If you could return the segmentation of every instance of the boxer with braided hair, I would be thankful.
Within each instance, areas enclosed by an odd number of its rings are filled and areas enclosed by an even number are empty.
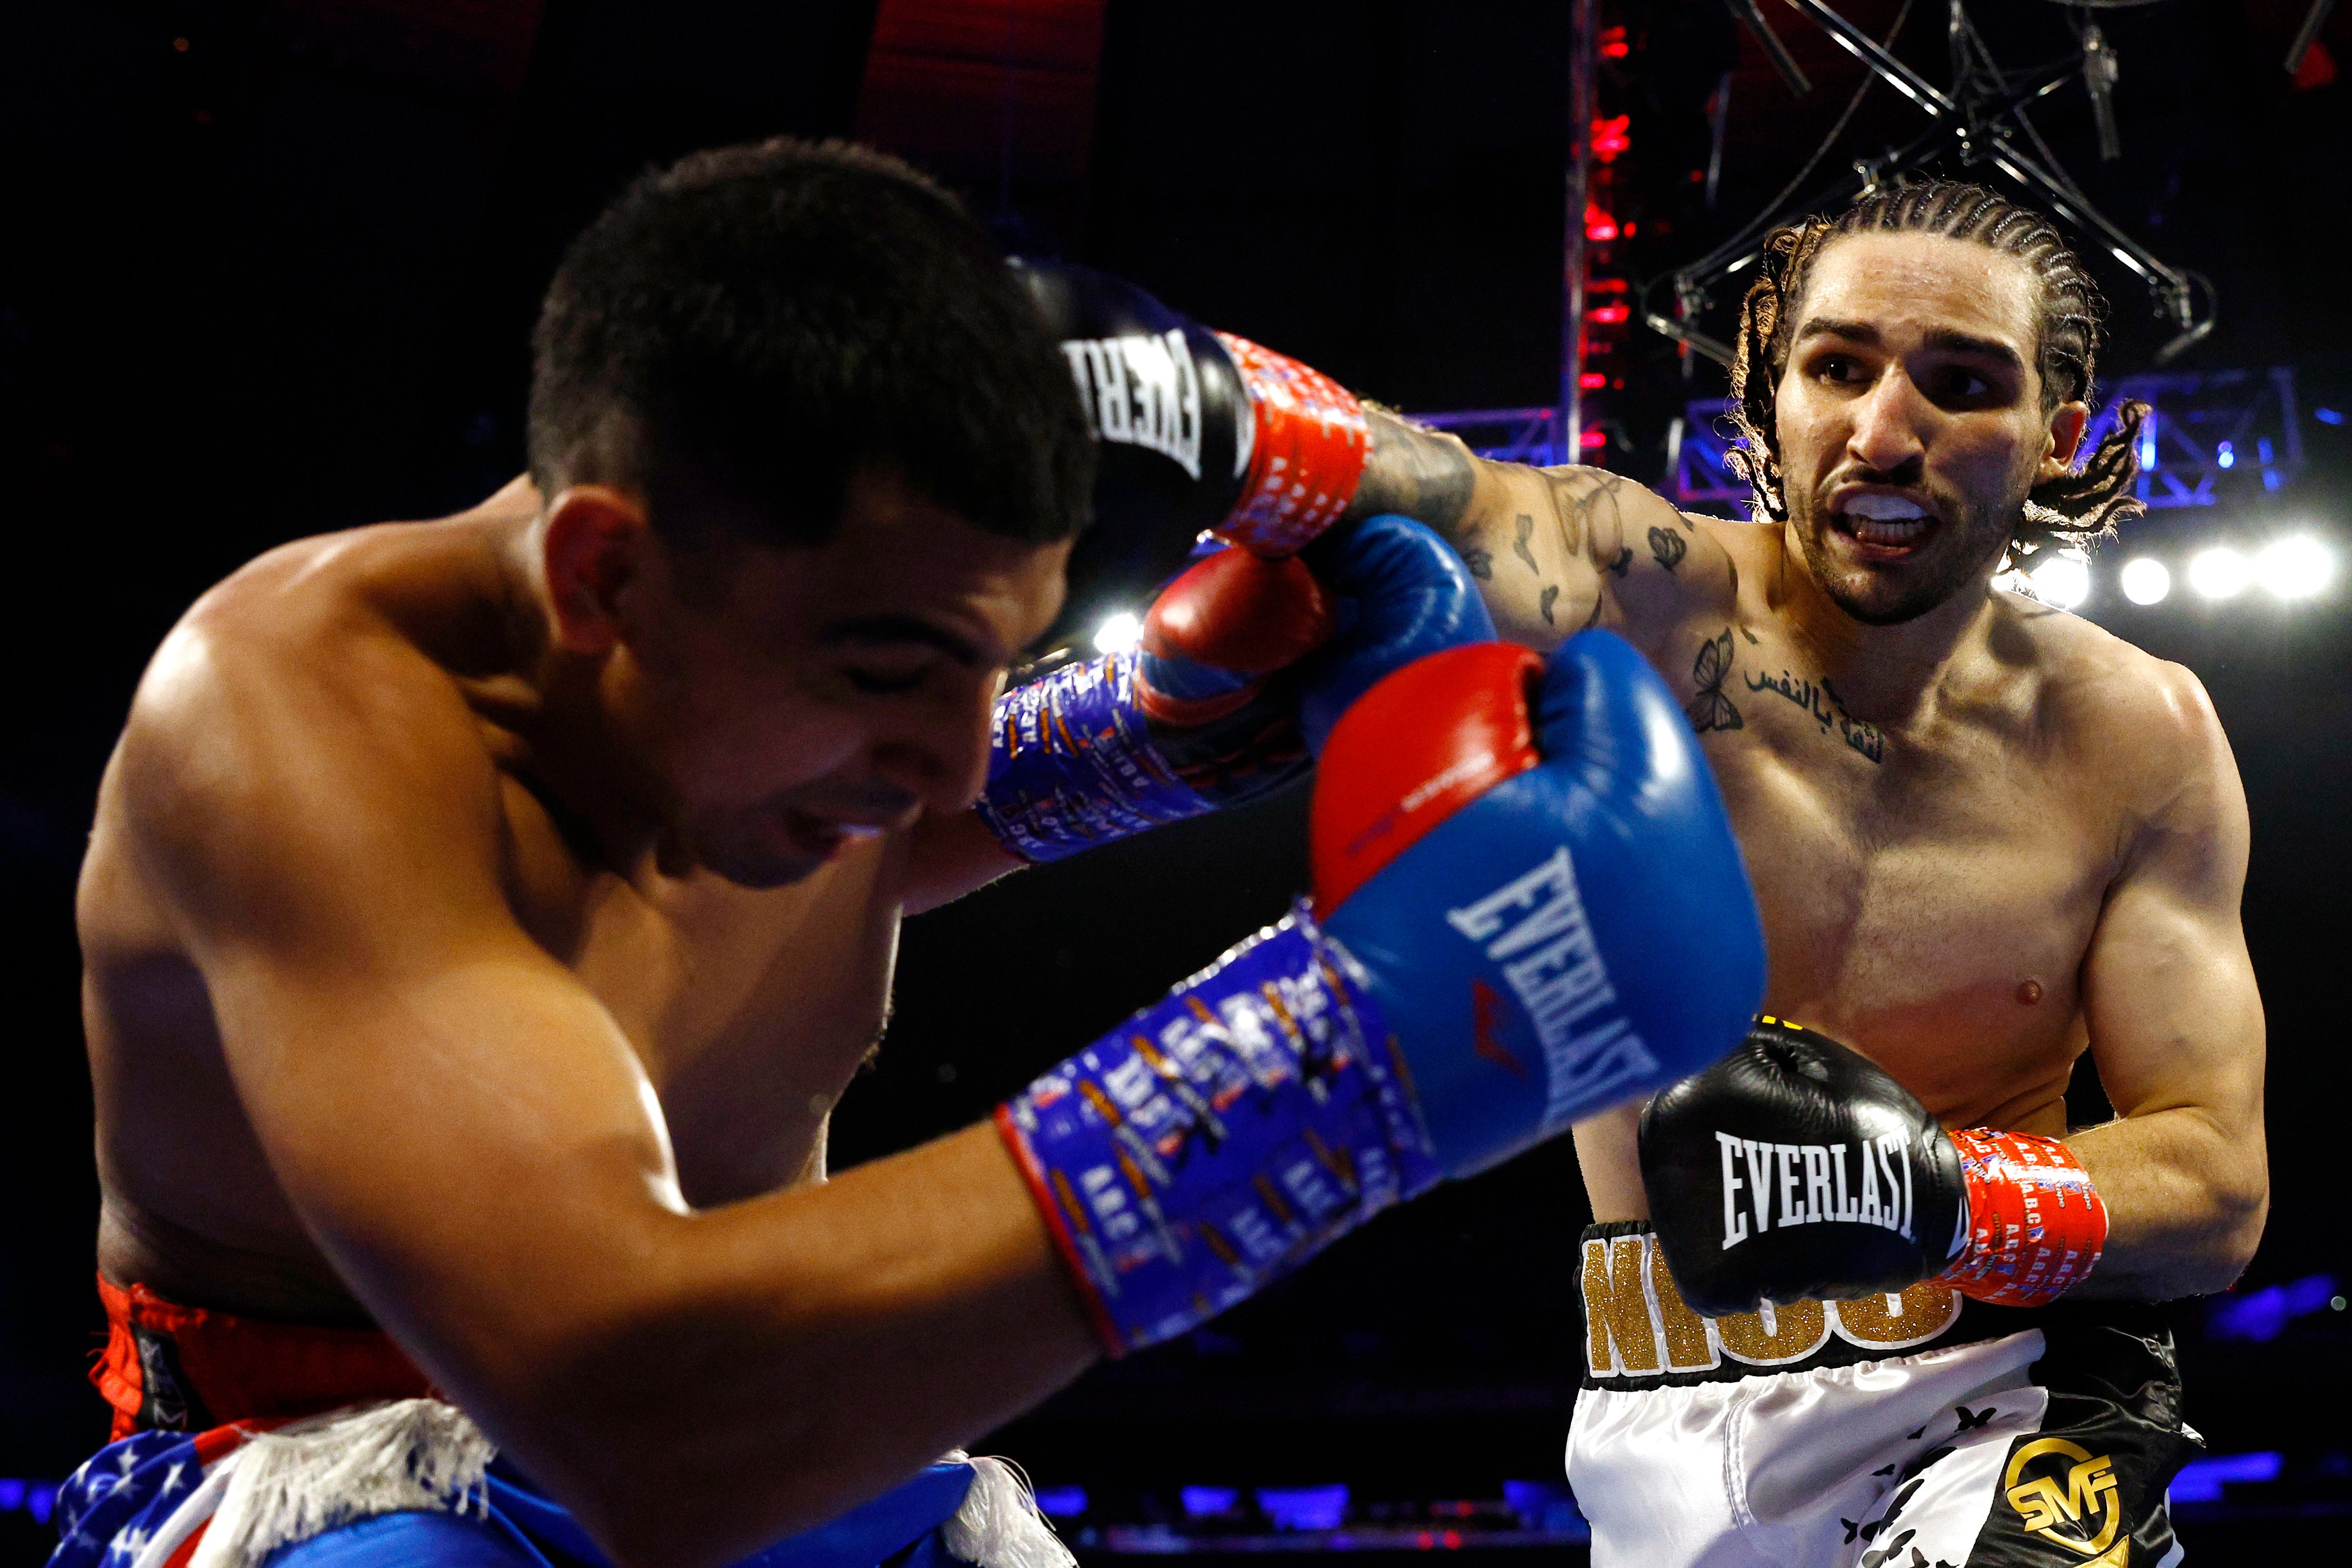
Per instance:
[[[2026,263],[2041,286],[2036,361],[2045,407],[2091,397],[2103,301],[2095,284],[2056,230],[2041,216],[1981,186],[1944,180],[1898,184],[1873,194],[1834,218],[1811,217],[1774,231],[1765,241],[1760,275],[1742,302],[1728,412],[1742,438],[1727,461],[1749,484],[1756,510],[1777,521],[1785,519],[1774,426],[1775,390],[1788,353],[1787,325],[1794,317],[1811,265],[1824,245],[1844,234],[1911,231],[1972,242]],[[2012,563],[2053,546],[2085,545],[2105,538],[2146,510],[2130,493],[2137,472],[2136,442],[2148,405],[2128,399],[2118,406],[2116,422],[2084,464],[2038,483],[2030,491],[2010,549]]]
[[[1796,1563],[1871,1568],[2175,1563],[2165,1483],[2190,1450],[2168,1331],[2151,1302],[2225,1288],[2252,1254],[2268,1201],[2262,1128],[2263,1018],[2237,913],[2248,848],[2245,805],[2226,740],[2197,679],[2074,616],[1994,584],[2016,558],[2093,542],[2132,516],[2134,405],[2084,463],[2100,320],[2093,285],[2044,217],[1978,186],[1942,183],[1895,188],[1776,234],[1744,310],[1733,405],[1757,506],[1745,521],[1688,515],[1613,473],[1484,462],[1454,439],[1327,392],[1360,442],[1330,441],[1284,493],[1349,496],[1339,521],[1406,512],[1454,544],[1503,634],[1547,649],[1594,625],[1621,631],[1667,677],[1720,782],[1767,930],[1769,1013],[1741,1051],[1651,1102],[1582,1121],[1576,1142],[1598,1225],[1580,1244],[1590,1373],[1570,1439],[1570,1472],[1600,1567]],[[2070,1129],[2064,1089],[2086,1054],[2119,1117]],[[1247,522],[1221,491],[1202,523],[1236,532]]]

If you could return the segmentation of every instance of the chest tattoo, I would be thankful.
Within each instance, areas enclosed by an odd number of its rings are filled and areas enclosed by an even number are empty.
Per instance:
[[[1834,731],[1847,748],[1875,764],[1882,764],[1885,736],[1875,725],[1852,718],[1826,676],[1816,680],[1801,679],[1784,668],[1777,677],[1750,673],[1743,679],[1748,691],[1771,691],[1802,710],[1816,721],[1824,737]]]
[[[1719,637],[1703,642],[1694,665],[1693,680],[1696,689],[1685,710],[1695,731],[1738,730],[1744,726],[1739,710],[1722,688],[1733,666],[1734,651],[1731,630],[1727,627]]]

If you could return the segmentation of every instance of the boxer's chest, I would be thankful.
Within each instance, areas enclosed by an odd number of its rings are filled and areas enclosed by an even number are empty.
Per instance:
[[[1769,623],[1695,627],[1665,662],[1716,771],[1752,878],[1767,931],[1770,967],[1765,1007],[1865,1049],[1940,1113],[1979,1118],[1999,1108],[2053,1104],[2084,1041],[2077,978],[2113,868],[2113,830],[2079,781],[2037,752],[2027,734],[1974,722],[1929,723],[1916,732],[1890,733],[1855,715],[1800,648]]]
[[[533,924],[543,940],[609,1010],[638,1054],[662,1106],[687,1197],[698,1206],[730,1201],[792,1183],[806,1171],[830,1110],[885,1026],[896,952],[905,845],[894,838],[853,848],[802,883],[776,889],[746,890],[703,873],[632,882],[607,874],[544,889],[561,901]]]

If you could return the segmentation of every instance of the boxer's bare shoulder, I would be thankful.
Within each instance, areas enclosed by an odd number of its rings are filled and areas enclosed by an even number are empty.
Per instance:
[[[98,1098],[104,1271],[192,1302],[320,1321],[356,1317],[349,1292],[273,1178],[251,1111],[253,1059],[224,1047],[242,952],[289,945],[289,931],[323,919],[320,889],[364,887],[319,931],[318,1016],[332,1018],[336,971],[403,963],[413,932],[457,925],[479,962],[564,971],[601,1005],[662,1104],[681,1184],[691,1202],[727,1202],[821,1172],[825,1113],[882,1028],[907,849],[905,834],[856,846],[794,886],[749,890],[699,870],[665,871],[658,844],[612,831],[596,773],[545,753],[537,610],[514,591],[516,563],[539,500],[520,481],[473,510],[437,521],[383,525],[300,541],[257,558],[197,601],[156,653],[104,778],[79,896],[87,1030]]]

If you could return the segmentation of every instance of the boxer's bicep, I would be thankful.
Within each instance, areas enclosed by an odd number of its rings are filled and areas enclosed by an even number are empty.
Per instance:
[[[2138,826],[2095,931],[2083,970],[2091,1051],[2112,1104],[2126,1116],[2180,1104],[2199,1104],[2236,1129],[2259,1132],[2264,1038],[2263,1012],[2240,917],[2250,838],[2245,795],[2225,739],[2202,693],[2184,673],[2163,767],[2172,781],[2167,800]]]
[[[2139,828],[2104,909],[2084,963],[2084,999],[2093,1061],[2120,1121],[2069,1139],[2110,1204],[2113,1258],[2100,1266],[2110,1288],[2137,1274],[2158,1294],[2219,1288],[2241,1268],[2258,1237],[2268,1197],[2263,1110],[2265,1021],[2240,917],[2249,838],[2243,788],[2210,707],[2185,674],[2165,740],[2175,788],[2165,805]]]

